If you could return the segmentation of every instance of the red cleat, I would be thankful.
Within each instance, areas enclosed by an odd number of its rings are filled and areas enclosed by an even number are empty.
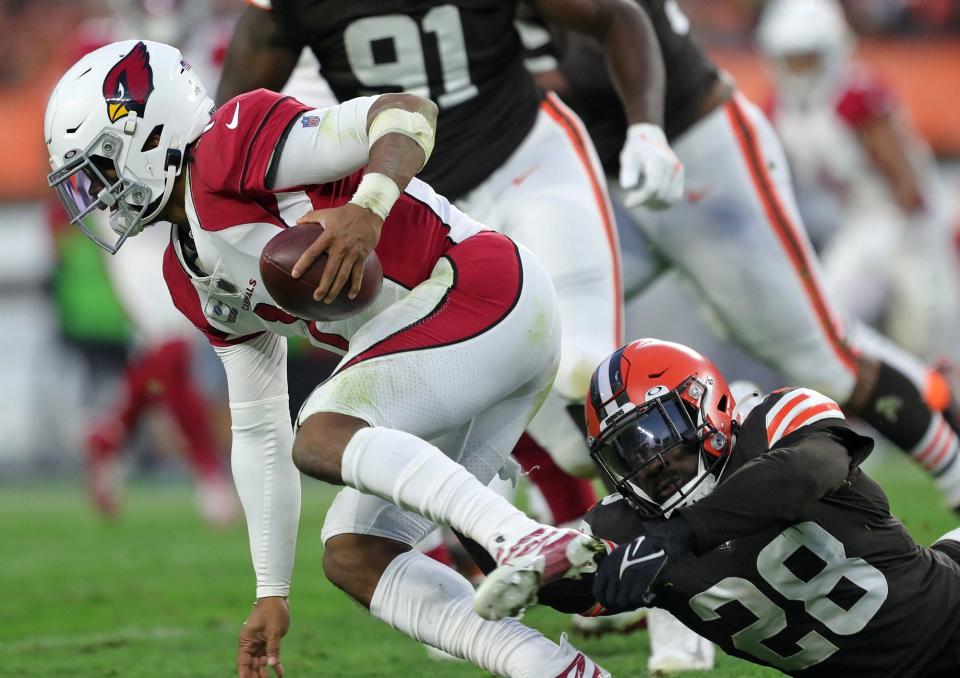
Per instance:
[[[92,503],[100,514],[108,518],[115,518],[119,511],[119,470],[114,462],[119,446],[119,427],[100,426],[89,433],[86,440],[87,462],[87,484]]]

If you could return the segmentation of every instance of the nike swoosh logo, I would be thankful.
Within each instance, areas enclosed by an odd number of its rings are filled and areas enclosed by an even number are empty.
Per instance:
[[[230,123],[227,123],[226,126],[229,129],[236,129],[238,124],[239,108],[239,103],[237,103],[236,106],[233,117]]]
[[[512,179],[512,185],[518,186],[524,182],[532,173],[538,169],[536,165],[530,169]]]
[[[630,546],[628,551],[625,555],[620,567],[619,575],[621,580],[626,569],[636,564],[662,557],[666,554],[662,549],[654,553],[639,557],[635,557],[642,547],[645,537],[641,537],[638,541],[634,543]]]

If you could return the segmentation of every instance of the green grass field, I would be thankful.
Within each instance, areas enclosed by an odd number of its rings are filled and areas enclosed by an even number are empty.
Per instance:
[[[4,675],[55,677],[117,676],[218,677],[231,675],[236,633],[252,602],[253,584],[244,528],[215,533],[198,523],[191,494],[186,488],[138,484],[129,487],[122,517],[114,524],[105,524],[92,513],[79,486],[4,483],[0,488],[0,645],[5,650]],[[294,582],[292,628],[283,645],[282,657],[289,676],[417,676],[428,673],[433,678],[480,676],[484,673],[463,664],[429,661],[422,647],[377,621],[325,581],[321,567],[320,528],[334,489],[305,479],[303,516]],[[940,506],[939,496],[925,476],[896,455],[875,468],[873,474],[886,485],[894,507],[920,542],[927,543],[957,524],[951,514]],[[574,641],[617,676],[643,676],[648,645],[643,634],[591,640]],[[568,619],[549,610],[535,609],[525,618],[555,640],[566,628]],[[778,675],[723,656],[713,677]]]

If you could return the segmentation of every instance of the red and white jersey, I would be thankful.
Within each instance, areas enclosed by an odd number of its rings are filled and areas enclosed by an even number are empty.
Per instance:
[[[194,148],[188,168],[186,207],[202,273],[189,267],[175,228],[164,258],[164,276],[176,307],[218,347],[242,342],[267,331],[284,336],[304,336],[315,345],[343,354],[352,335],[366,322],[427,278],[450,247],[485,228],[459,211],[424,183],[414,178],[385,220],[377,248],[385,279],[380,293],[368,309],[351,319],[319,323],[295,317],[280,308],[267,292],[259,271],[260,254],[266,242],[309,210],[341,206],[351,198],[362,177],[357,148],[365,155],[367,145],[365,121],[368,105],[350,108],[349,103],[319,112],[293,99],[262,89],[233,98],[217,111]],[[267,176],[276,150],[282,162],[291,157],[293,166],[311,165],[303,159],[318,153],[316,162],[338,178],[323,182],[275,187]],[[352,113],[358,122],[341,146],[331,141],[331,119],[336,124]],[[354,146],[337,154],[336,150],[348,143]]]
[[[874,120],[901,113],[894,91],[877,75],[860,63],[852,65],[831,97],[824,99],[821,105],[807,108],[791,107],[780,101],[773,101],[769,113],[782,140],[798,185],[804,188],[828,192],[843,209],[859,214],[870,213],[877,209],[896,210],[896,205],[884,176],[880,173],[858,136],[859,130]],[[934,170],[924,167],[924,156],[928,154],[921,140],[911,138],[911,147],[907,152],[926,179]]]

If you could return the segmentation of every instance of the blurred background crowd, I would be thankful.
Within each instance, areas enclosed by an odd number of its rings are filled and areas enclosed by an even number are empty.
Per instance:
[[[225,385],[219,362],[198,334],[167,314],[163,288],[134,290],[144,266],[159,269],[159,257],[146,255],[121,270],[78,231],[68,227],[46,182],[47,162],[41,134],[42,112],[51,87],[65,68],[89,48],[118,39],[145,37],[178,45],[213,91],[235,17],[243,7],[243,0],[0,0],[0,149],[0,385],[0,477],[6,480],[46,474],[89,478],[98,507],[106,513],[116,510],[109,477],[97,478],[96,469],[113,474],[112,463],[122,456],[128,473],[180,479],[188,467],[195,471],[201,510],[210,522],[226,522],[234,516],[223,462],[229,446],[229,417],[225,403]],[[896,91],[914,125],[933,150],[944,175],[956,225],[960,178],[956,163],[960,155],[960,3],[953,0],[843,0],[848,19],[859,38],[856,50]],[[756,102],[770,100],[769,75],[757,53],[756,30],[765,0],[679,0],[702,44]],[[687,341],[716,357],[724,370],[772,385],[777,381],[763,366],[750,363],[733,348],[711,343],[708,324],[670,318],[669,308],[685,293],[667,283],[642,302],[668,324],[661,334]],[[318,368],[330,359],[305,346],[297,346],[291,364],[292,407],[314,383]],[[646,335],[642,328],[629,328],[630,337]]]

